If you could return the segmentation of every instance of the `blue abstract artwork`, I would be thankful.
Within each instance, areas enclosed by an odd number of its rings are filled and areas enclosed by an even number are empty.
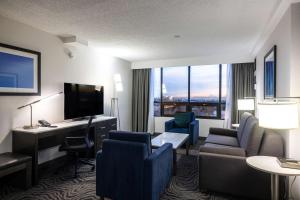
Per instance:
[[[7,53],[3,52],[0,52],[0,87],[5,88],[26,88],[30,89],[34,88],[34,60],[33,58],[17,55]]]

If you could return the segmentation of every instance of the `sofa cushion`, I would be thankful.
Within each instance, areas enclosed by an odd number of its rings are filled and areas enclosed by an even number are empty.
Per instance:
[[[186,128],[173,128],[169,130],[168,131],[168,132],[181,133],[189,134],[188,133],[189,130]]]
[[[241,116],[240,123],[238,128],[237,137],[239,142],[241,142],[241,140],[245,126],[247,122],[248,118],[252,116],[252,114],[247,112],[244,112]]]
[[[176,113],[174,117],[175,121],[175,123],[176,127],[181,128],[187,128],[189,124],[192,120],[192,114],[191,112],[179,113],[180,112]]]
[[[249,117],[244,128],[243,134],[240,142],[240,146],[246,150],[247,156],[250,156],[257,155],[260,147],[262,138],[264,131],[264,129],[258,126],[258,119],[253,116],[250,117]]]
[[[241,148],[237,147],[233,147],[224,145],[216,144],[207,143],[200,147],[200,152],[211,153],[218,154],[231,155],[236,156],[240,156],[245,157],[246,155],[245,150]]]
[[[210,143],[224,145],[236,147],[239,147],[239,144],[237,138],[235,137],[220,135],[213,134],[209,134],[205,141],[205,143]]]

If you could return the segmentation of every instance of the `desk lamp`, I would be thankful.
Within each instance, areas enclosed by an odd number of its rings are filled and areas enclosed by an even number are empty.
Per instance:
[[[60,93],[53,94],[48,96],[32,102],[22,106],[21,106],[16,109],[21,109],[29,106],[30,108],[30,125],[26,125],[22,127],[25,129],[35,129],[39,127],[36,125],[33,126],[32,121],[32,105],[45,100],[47,99],[48,100],[56,97],[63,93],[64,92],[58,92]]]

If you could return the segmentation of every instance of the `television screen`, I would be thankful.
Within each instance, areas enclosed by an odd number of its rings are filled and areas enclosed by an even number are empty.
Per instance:
[[[64,86],[65,103],[64,107],[65,111],[64,116],[65,119],[69,119],[78,118],[103,114],[103,108],[104,88],[101,86],[91,85],[87,85],[71,83],[65,83]]]

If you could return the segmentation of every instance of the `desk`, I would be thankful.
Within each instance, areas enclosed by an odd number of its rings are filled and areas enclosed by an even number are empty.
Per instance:
[[[68,120],[60,123],[53,124],[55,128],[44,127],[40,127],[36,129],[29,129],[17,128],[12,130],[12,151],[15,153],[19,153],[33,157],[32,158],[32,178],[33,184],[37,184],[38,180],[38,151],[41,150],[60,145],[62,144],[66,136],[83,135],[85,131],[83,131],[86,127],[88,120],[72,121]],[[93,133],[93,137],[95,145],[94,148],[94,155],[96,155],[96,152],[102,148],[102,141],[106,138],[109,131],[117,129],[117,120],[115,117],[97,116],[93,121],[91,126]]]
[[[272,174],[271,175],[271,186],[272,200],[279,200],[279,195],[278,191],[279,183],[279,175],[284,176],[299,176],[300,174],[300,170],[297,169],[283,168],[277,163],[277,159],[276,157],[264,156],[251,156],[246,159],[246,161],[249,166],[261,171]]]

